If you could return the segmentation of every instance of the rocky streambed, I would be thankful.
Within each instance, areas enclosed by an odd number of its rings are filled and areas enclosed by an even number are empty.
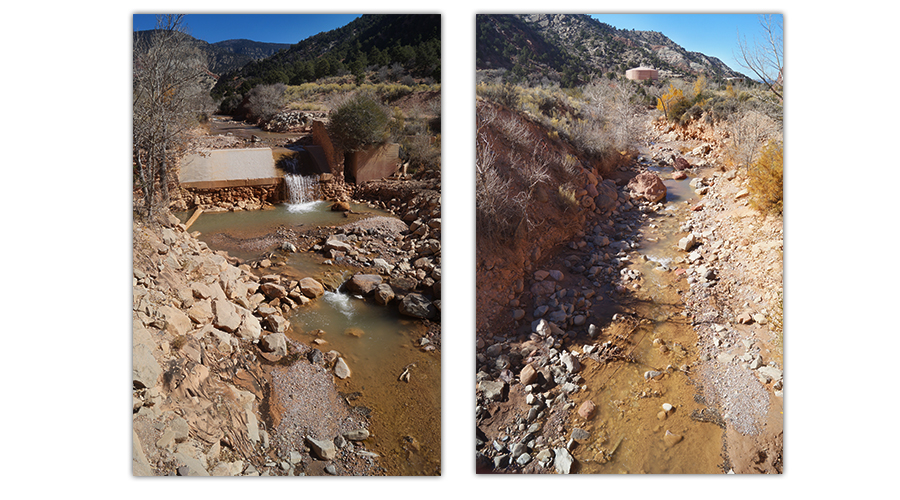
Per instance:
[[[771,327],[780,298],[780,221],[758,217],[748,209],[743,175],[716,170],[718,152],[713,146],[668,139],[650,144],[616,184],[615,204],[608,217],[591,220],[577,237],[560,248],[527,278],[506,311],[514,326],[477,340],[476,464],[480,473],[715,473],[780,472],[782,372],[776,329]]]

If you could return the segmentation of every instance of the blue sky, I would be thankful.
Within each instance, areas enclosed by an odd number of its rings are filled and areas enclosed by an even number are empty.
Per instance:
[[[687,50],[701,53],[719,58],[733,70],[752,76],[749,71],[739,65],[733,54],[738,52],[738,33],[752,45],[754,37],[762,40],[762,28],[760,27],[758,14],[592,14],[591,17],[620,29],[629,29],[660,32]]]
[[[232,39],[247,39],[260,42],[285,43],[294,44],[319,33],[341,27],[361,16],[357,14],[186,14],[185,20],[189,33],[195,38],[211,43]],[[133,14],[133,31],[152,29],[156,28],[156,14]]]

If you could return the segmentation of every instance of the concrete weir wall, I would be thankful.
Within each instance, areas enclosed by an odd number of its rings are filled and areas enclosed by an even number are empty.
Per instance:
[[[273,185],[278,183],[281,177],[280,172],[276,169],[271,148],[266,148],[246,149],[206,150],[186,156],[181,162],[179,180],[182,187],[196,189],[215,189],[233,187]]]

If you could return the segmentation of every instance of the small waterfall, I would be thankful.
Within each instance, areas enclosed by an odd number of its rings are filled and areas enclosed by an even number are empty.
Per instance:
[[[323,298],[327,302],[336,310],[342,313],[348,320],[353,318],[354,314],[354,306],[351,302],[351,297],[345,294],[326,291]]]
[[[284,175],[286,199],[287,203],[292,204],[302,204],[315,201],[318,197],[319,185],[316,176],[305,176],[290,174]]]

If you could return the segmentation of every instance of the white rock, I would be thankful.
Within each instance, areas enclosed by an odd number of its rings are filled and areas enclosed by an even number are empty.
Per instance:
[[[341,379],[345,379],[350,377],[351,373],[350,369],[342,358],[338,358],[335,363],[334,370],[335,375]]]

